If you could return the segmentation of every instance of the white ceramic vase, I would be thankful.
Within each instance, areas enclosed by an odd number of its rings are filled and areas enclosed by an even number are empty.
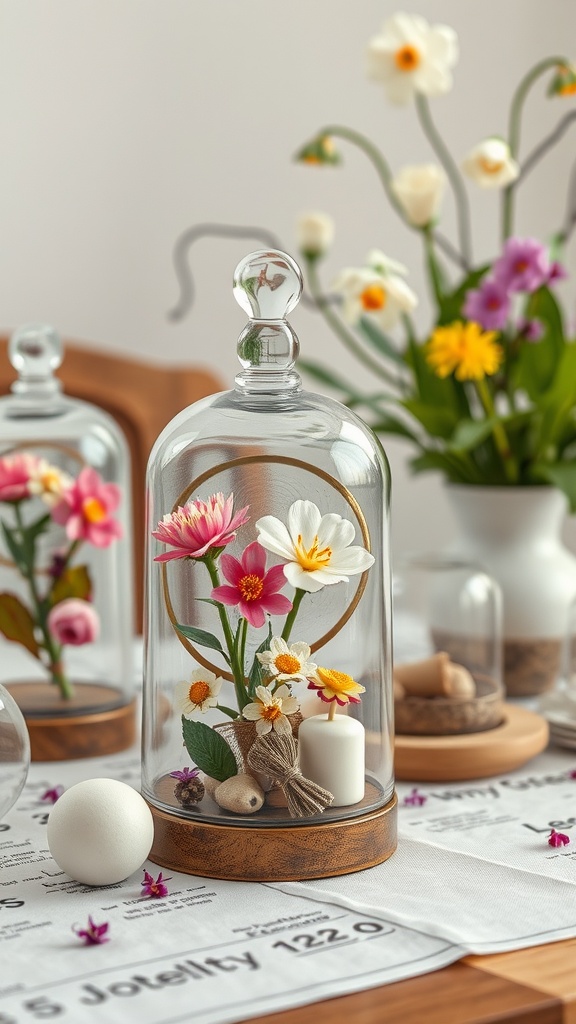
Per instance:
[[[503,601],[503,654],[504,682],[508,696],[526,696],[541,693],[553,685],[558,676],[571,605],[576,597],[576,559],[561,542],[561,528],[567,512],[567,501],[560,491],[551,487],[503,487],[448,485],[447,492],[457,521],[458,533],[447,549],[449,554],[478,562],[500,585]]]

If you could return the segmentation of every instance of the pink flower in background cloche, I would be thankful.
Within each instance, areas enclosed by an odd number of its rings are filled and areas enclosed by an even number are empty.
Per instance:
[[[27,453],[8,455],[0,458],[0,501],[9,502],[15,502],[30,497],[29,485],[33,473],[39,461],[37,457]]]
[[[200,559],[213,549],[222,548],[235,539],[237,529],[248,521],[248,505],[234,514],[232,493],[225,499],[221,491],[204,500],[197,499],[177,508],[175,512],[166,514],[152,533],[156,539],[174,548],[155,557],[155,561],[164,562],[175,559],[185,558]]]
[[[99,636],[99,617],[93,606],[89,602],[76,598],[70,598],[59,603],[52,608],[47,617],[48,630],[60,645],[80,646],[94,641]]]
[[[231,555],[223,554],[220,563],[223,574],[229,585],[225,584],[212,589],[211,598],[226,605],[238,606],[239,613],[255,628],[261,627],[265,621],[265,613],[277,615],[288,613],[292,608],[292,601],[277,592],[287,584],[283,566],[278,564],[266,571],[266,552],[258,542],[252,542],[243,552],[240,561]]]
[[[114,540],[122,537],[122,526],[113,516],[120,502],[121,494],[120,489],[115,483],[105,483],[95,469],[84,467],[71,487],[64,494],[62,500],[51,510],[54,521],[65,526],[67,536],[71,540],[85,540],[97,547],[102,548],[108,547]]]

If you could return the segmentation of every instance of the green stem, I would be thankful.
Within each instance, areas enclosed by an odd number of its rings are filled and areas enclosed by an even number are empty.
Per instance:
[[[28,584],[35,613],[35,620],[42,634],[43,641],[42,645],[48,657],[49,667],[53,682],[57,684],[64,699],[68,700],[72,698],[74,694],[73,687],[65,675],[61,660],[62,648],[54,642],[47,625],[47,610],[38,589],[35,576],[33,561],[26,557],[26,547],[24,540],[26,530],[19,505],[15,504],[15,514],[18,529],[20,533],[22,554],[21,571]]]
[[[427,260],[427,264],[432,291],[437,304],[440,309],[442,305],[443,297],[440,275],[435,251],[433,238],[430,226],[426,226],[422,230]]]
[[[533,84],[545,73],[551,68],[561,64],[569,63],[567,58],[555,56],[546,58],[539,62],[531,68],[520,82],[512,98],[509,117],[508,140],[511,158],[516,159],[518,155],[520,142],[522,114],[526,98]],[[515,190],[517,182],[513,182],[504,191],[502,203],[502,240],[504,241],[512,234],[513,226]]]
[[[401,383],[384,367],[367,353],[352,332],[348,330],[326,300],[321,288],[316,269],[316,260],[305,257],[306,261],[308,286],[310,293],[323,317],[348,350],[352,352],[356,358],[372,372],[383,380],[389,385],[397,390],[401,390]]]
[[[287,642],[289,638],[301,603],[304,597],[307,592],[301,589],[296,589],[291,611],[288,613],[284,627],[281,636],[281,638]]]
[[[390,203],[403,221],[408,222],[402,206],[392,188],[393,175],[387,162],[379,149],[365,136],[361,133],[343,126],[331,125],[322,129],[317,135],[322,136],[326,135],[341,138],[351,143],[364,152],[374,167],[382,184],[388,199]]]
[[[238,705],[240,713],[249,700],[246,689],[246,683],[243,668],[237,653],[232,629],[225,608],[221,603],[217,602],[219,615],[226,645],[228,651]],[[213,588],[219,587],[220,583],[218,571],[214,558],[209,554],[199,560],[204,562],[209,573]]]
[[[428,102],[424,94],[416,93],[416,108],[422,129],[446,172],[453,191],[457,209],[459,242],[462,256],[468,268],[472,262],[470,214],[468,198],[464,184],[457,166],[450,152],[436,128],[432,119]]]
[[[518,479],[518,468],[510,447],[509,441],[505,430],[501,422],[497,420],[494,405],[488,388],[485,379],[475,381],[478,394],[487,416],[495,421],[493,427],[493,435],[496,446],[502,461],[507,480],[511,483],[516,483]]]

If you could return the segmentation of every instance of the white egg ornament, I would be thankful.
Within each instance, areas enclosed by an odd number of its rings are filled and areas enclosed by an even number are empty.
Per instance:
[[[109,778],[97,778],[78,783],[64,792],[50,811],[47,828],[47,839],[51,854],[58,866],[75,880],[84,884],[96,886],[112,884],[123,880],[143,865],[151,849],[154,833],[153,819],[149,807],[139,793],[124,783]]]

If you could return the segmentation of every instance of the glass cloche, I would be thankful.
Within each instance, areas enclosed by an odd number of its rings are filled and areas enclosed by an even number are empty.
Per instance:
[[[9,396],[0,399],[0,647],[1,679],[23,712],[30,735],[33,760],[52,760],[114,752],[132,744],[135,732],[132,654],[133,617],[129,465],[127,447],[119,428],[108,414],[86,402],[65,396],[55,372],[62,360],[62,344],[56,332],[46,325],[27,325],[13,333],[8,355],[17,375]]]
[[[203,399],[176,416],[159,437],[149,460],[147,484],[147,558],[143,719],[143,792],[155,817],[155,842],[150,857],[160,865],[202,875],[244,879],[304,878],[348,872],[385,860],[396,847],[390,630],[389,469],[380,443],[360,418],[334,400],[304,391],[294,364],[300,345],[286,318],[301,296],[302,280],[298,266],[285,252],[264,250],[250,254],[235,268],[234,295],[250,318],[237,343],[241,367],[234,389]]]

